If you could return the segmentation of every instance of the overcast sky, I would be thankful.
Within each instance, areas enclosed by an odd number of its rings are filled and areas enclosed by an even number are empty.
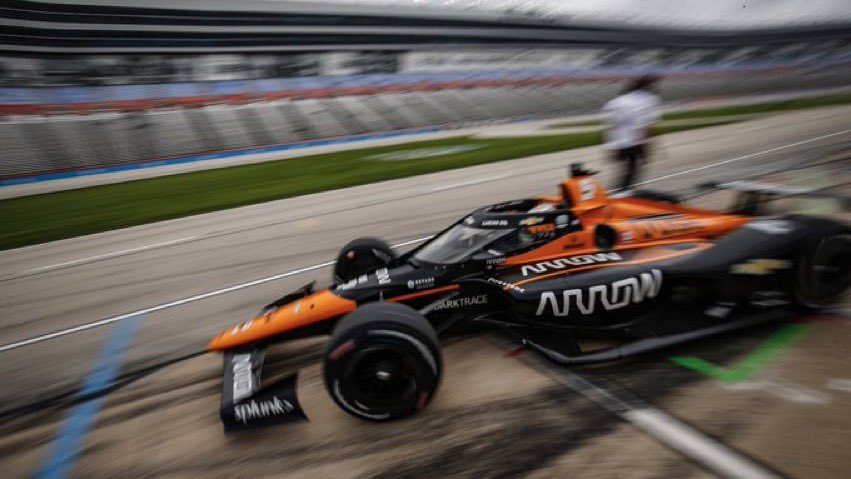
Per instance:
[[[657,23],[722,27],[732,26],[736,27],[823,23],[828,21],[851,20],[851,0],[633,0],[313,0],[352,3],[397,4],[411,6],[493,9],[502,9],[513,7],[545,9],[550,12],[569,15],[584,19],[627,20],[642,23]]]

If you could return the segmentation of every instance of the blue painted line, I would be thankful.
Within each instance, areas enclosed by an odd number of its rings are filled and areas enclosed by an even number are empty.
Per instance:
[[[97,397],[76,406],[63,423],[53,443],[50,454],[34,477],[38,479],[60,479],[68,477],[79,455],[85,438],[104,401],[104,397]],[[83,397],[97,393],[110,386],[120,369],[124,354],[132,342],[136,329],[143,316],[135,316],[116,324],[109,339],[100,352],[94,368],[87,377],[79,395]]]
[[[52,173],[16,178],[0,179],[0,187],[34,183],[128,171],[154,168],[169,165],[175,165],[230,158],[254,154],[295,150],[319,146],[354,143],[370,140],[419,135],[443,131],[445,129],[438,127],[431,127],[421,129],[398,132],[387,132],[361,136],[308,141],[297,143],[233,151],[228,151],[191,156],[120,165],[58,173]]]

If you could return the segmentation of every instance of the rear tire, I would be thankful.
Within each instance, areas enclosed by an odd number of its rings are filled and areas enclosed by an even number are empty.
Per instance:
[[[797,260],[795,274],[795,283],[793,287],[793,295],[796,306],[807,311],[816,311],[830,306],[840,299],[851,284],[851,233],[836,233],[819,238],[810,245]]]
[[[334,401],[346,412],[361,419],[373,421],[387,421],[406,417],[423,409],[433,397],[441,377],[442,363],[437,335],[430,323],[416,311],[407,306],[394,303],[369,303],[343,318],[334,329],[324,360],[324,376],[326,388]]]
[[[350,281],[363,274],[371,272],[388,265],[396,258],[396,254],[388,244],[376,238],[359,238],[348,243],[341,250],[338,256],[334,270],[334,280],[340,282]]]

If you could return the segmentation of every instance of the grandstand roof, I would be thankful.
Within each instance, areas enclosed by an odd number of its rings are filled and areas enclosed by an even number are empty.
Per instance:
[[[147,0],[143,3],[131,0],[55,0],[48,2],[5,0],[0,5],[0,51],[22,54],[31,53],[194,53],[356,50],[398,50],[466,46],[492,46],[639,45],[673,47],[716,47],[847,39],[851,36],[851,25],[843,24],[762,29],[742,31],[627,26],[614,24],[558,21],[551,19],[498,13],[308,2],[286,2],[259,0]]]

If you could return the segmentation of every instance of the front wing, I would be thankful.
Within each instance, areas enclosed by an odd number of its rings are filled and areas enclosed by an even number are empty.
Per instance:
[[[296,393],[297,374],[290,374],[261,388],[262,372],[266,350],[264,346],[245,351],[227,351],[224,355],[224,374],[220,413],[224,425],[225,431],[230,431],[284,423],[307,418],[298,401]]]

